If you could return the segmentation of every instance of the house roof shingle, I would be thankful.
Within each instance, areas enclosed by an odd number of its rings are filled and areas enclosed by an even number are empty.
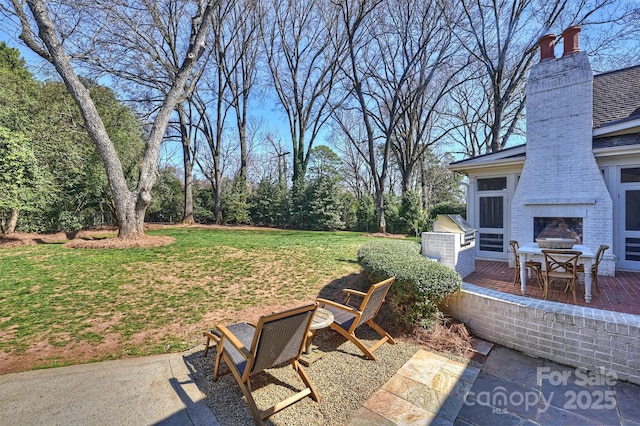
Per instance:
[[[622,122],[628,120],[640,118],[640,91],[638,87],[638,82],[640,82],[640,65],[631,67],[601,74],[595,75],[593,82],[593,127],[597,128],[605,124],[613,122]]]

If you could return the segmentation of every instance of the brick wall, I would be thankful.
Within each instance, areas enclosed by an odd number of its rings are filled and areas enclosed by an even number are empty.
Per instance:
[[[613,205],[612,200],[592,151],[593,74],[586,52],[580,52],[559,58],[542,61],[532,68],[527,84],[526,159],[511,205],[511,238],[520,241],[531,241],[533,237],[533,217],[583,217],[583,243],[595,252],[602,243],[613,248]],[[611,248],[600,269],[600,273],[610,275],[615,267]]]
[[[640,316],[624,314],[506,294],[463,282],[463,289],[449,298],[443,310],[464,323],[478,337],[522,352],[531,356],[543,358],[574,367],[581,367],[597,372],[603,369],[615,372],[619,379],[640,385]]]
[[[475,271],[475,242],[465,246],[460,246],[460,236],[454,233],[436,232],[423,232],[421,238],[422,255],[436,260],[445,265],[450,267],[460,274],[463,278]]]

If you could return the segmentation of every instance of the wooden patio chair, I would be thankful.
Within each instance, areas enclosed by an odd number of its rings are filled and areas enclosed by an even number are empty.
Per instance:
[[[394,276],[371,286],[367,293],[349,289],[342,290],[348,295],[344,305],[336,302],[324,299],[317,299],[319,306],[332,312],[334,316],[334,322],[329,326],[334,330],[352,342],[371,360],[375,360],[374,351],[387,341],[391,344],[395,344],[394,339],[384,330],[378,325],[374,321],[395,278]],[[355,331],[361,324],[366,324],[383,337],[369,348],[359,339],[355,336]],[[358,307],[349,305],[350,296],[357,296],[362,297],[362,301]]]
[[[239,323],[227,326],[218,326],[214,336],[221,336],[216,349],[216,357],[213,375],[214,380],[217,380],[220,360],[223,359],[238,383],[246,400],[256,424],[261,425],[266,418],[309,395],[314,401],[319,401],[319,397],[303,368],[298,361],[305,346],[305,342],[313,316],[317,308],[317,303],[307,305],[261,317],[256,326],[246,323]],[[250,377],[266,369],[286,363],[290,363],[305,385],[304,389],[264,410],[260,410],[257,406],[251,392]]]
[[[598,283],[598,268],[601,261],[605,252],[610,247],[607,245],[600,245],[598,251],[597,251],[595,260],[591,268],[592,283],[595,285],[595,290],[596,294],[600,294],[600,291]],[[583,263],[577,266],[577,272],[585,272]]]
[[[551,282],[557,279],[566,280],[565,292],[570,289],[573,296],[574,304],[577,304],[576,290],[577,276],[577,262],[582,253],[581,251],[561,250],[542,250],[545,260],[546,269],[544,272],[544,291],[543,293],[544,299],[547,299],[548,292]]]
[[[519,257],[517,251],[519,249],[519,245],[518,241],[514,240],[510,240],[509,245],[511,249],[514,256],[515,266],[515,272],[513,284],[516,285],[520,285],[521,283],[520,275],[521,271],[521,266]],[[540,262],[529,260],[531,261],[526,261],[525,268],[531,269],[535,272],[535,276],[538,282],[539,287],[543,289],[542,263]]]

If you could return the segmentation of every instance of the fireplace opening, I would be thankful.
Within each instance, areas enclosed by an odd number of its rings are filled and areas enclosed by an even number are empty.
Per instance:
[[[536,238],[574,238],[578,244],[582,244],[583,230],[583,218],[579,217],[569,218],[571,217],[534,217],[534,242]]]

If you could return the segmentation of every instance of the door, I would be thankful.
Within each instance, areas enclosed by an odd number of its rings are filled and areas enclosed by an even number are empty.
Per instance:
[[[619,231],[618,248],[617,252],[618,256],[618,267],[625,269],[640,270],[640,168],[622,168],[621,172],[619,196],[619,203],[620,203],[618,227]]]
[[[475,221],[478,225],[476,244],[477,257],[504,259],[506,258],[505,252],[506,248],[505,233],[506,201],[506,197],[507,181],[506,177],[497,177],[495,178],[487,178],[477,179],[476,203],[477,208]]]

